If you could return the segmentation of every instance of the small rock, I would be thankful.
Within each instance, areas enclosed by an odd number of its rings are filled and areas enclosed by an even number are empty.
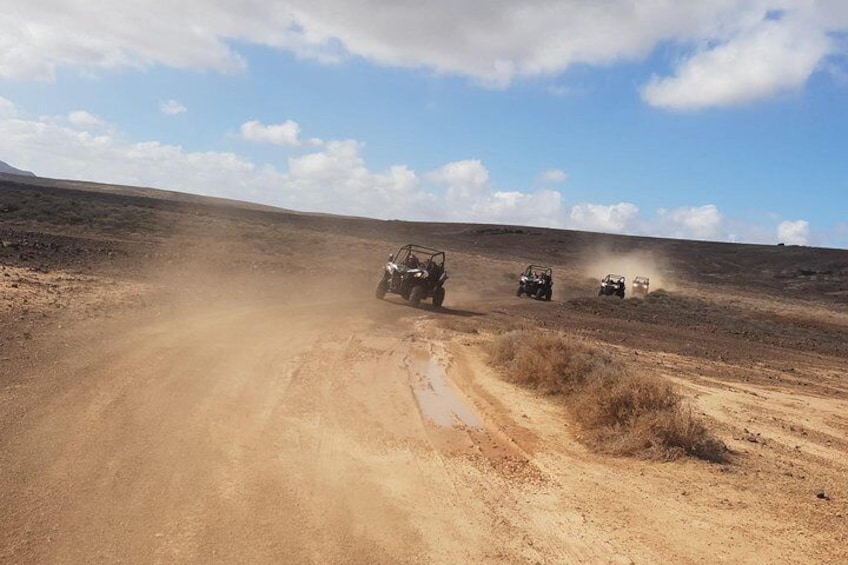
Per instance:
[[[830,500],[830,497],[823,491],[819,491],[816,495],[817,498],[823,500]]]

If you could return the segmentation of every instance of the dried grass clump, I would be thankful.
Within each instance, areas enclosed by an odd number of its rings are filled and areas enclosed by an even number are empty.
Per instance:
[[[726,455],[726,448],[723,443],[715,439],[703,423],[694,417],[690,409],[684,406],[683,399],[671,384],[657,377],[634,375],[619,370],[593,375],[583,389],[569,400],[575,418],[585,433],[587,442],[599,451],[619,455],[627,455],[667,460],[690,456],[711,461],[722,461]]]
[[[511,381],[537,390],[545,394],[573,394],[582,387],[586,378],[613,362],[609,356],[577,339],[530,330],[508,332],[496,338],[489,351],[492,363],[506,370],[507,378]]]
[[[600,348],[568,336],[527,330],[506,333],[495,339],[489,347],[490,362],[502,369],[509,380],[549,395],[561,395],[570,407],[572,416],[583,432],[584,440],[596,450],[607,453],[669,460],[684,456],[691,456],[713,461],[722,461],[726,453],[725,445],[713,437],[705,425],[694,417],[683,405],[683,399],[671,384],[657,377],[645,375],[634,375]]]

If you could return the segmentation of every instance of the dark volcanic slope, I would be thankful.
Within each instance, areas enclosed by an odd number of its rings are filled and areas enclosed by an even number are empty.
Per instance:
[[[403,222],[302,214],[256,205],[148,189],[38,179],[0,177],[0,215],[4,239],[13,240],[20,234],[39,232],[65,236],[87,235],[105,240],[123,241],[167,237],[185,224],[184,216],[219,218],[267,224],[283,224],[324,233],[401,242],[412,240],[457,250],[465,250],[504,260],[520,259],[568,267],[586,262],[587,255],[647,253],[661,259],[667,272],[676,278],[713,286],[728,286],[760,293],[801,297],[810,295],[844,304],[848,301],[848,251],[796,246],[767,246],[648,238],[526,227]]]
[[[848,251],[794,246],[764,246],[633,237],[526,227],[403,222],[303,214],[236,202],[147,189],[32,178],[0,178],[0,260],[3,264],[40,268],[92,269],[111,266],[131,272],[134,258],[165,252],[169,241],[185,232],[201,233],[224,240],[229,236],[222,225],[250,227],[249,242],[259,246],[265,231],[284,228],[328,236],[341,236],[373,241],[373,271],[396,245],[411,241],[514,264],[516,273],[527,261],[555,265],[559,299],[586,298],[572,302],[568,307],[578,312],[604,311],[604,315],[647,322],[665,319],[662,311],[689,312],[676,318],[689,327],[710,330],[709,313],[697,299],[666,295],[653,297],[640,306],[600,304],[592,298],[594,281],[604,274],[599,266],[588,272],[585,266],[603,255],[613,258],[602,268],[617,271],[617,257],[649,256],[665,278],[690,289],[719,292],[723,289],[748,295],[810,301],[840,309],[848,307]],[[722,325],[722,333],[742,336],[753,325],[763,330],[754,332],[781,346],[780,333],[767,330],[776,321],[761,313],[755,322]],[[505,275],[502,266],[488,277],[503,283]],[[264,242],[266,252],[282,240],[269,239]],[[816,336],[824,327],[817,325],[808,331]],[[824,349],[836,347],[825,338]],[[799,334],[792,340],[808,339]]]
[[[38,231],[64,236],[87,235],[119,241],[166,237],[184,223],[182,217],[190,215],[274,224],[281,223],[318,232],[403,242],[413,240],[457,250],[470,250],[487,256],[508,260],[518,258],[566,267],[584,263],[588,255],[647,253],[659,258],[674,277],[705,285],[733,287],[759,293],[797,297],[815,295],[817,299],[831,299],[839,303],[848,302],[848,251],[808,247],[749,245],[634,237],[537,228],[405,222],[307,215],[236,202],[147,189],[116,187],[109,193],[108,186],[41,179],[0,179],[0,214],[4,240],[22,239],[17,234]],[[37,249],[25,249],[31,255],[39,255]]]

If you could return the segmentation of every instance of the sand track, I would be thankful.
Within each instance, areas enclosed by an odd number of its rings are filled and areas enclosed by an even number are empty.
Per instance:
[[[516,495],[502,492],[474,458],[475,441],[463,422],[439,421],[433,414],[451,410],[475,418],[442,380],[440,390],[423,400],[428,385],[442,369],[429,343],[414,336],[380,331],[362,305],[336,304],[258,305],[187,309],[130,327],[111,324],[109,340],[87,341],[88,345],[65,353],[47,371],[43,365],[18,379],[32,383],[16,400],[23,416],[5,429],[2,454],[3,562],[433,562],[482,561],[522,555],[505,529],[511,518],[502,506]],[[397,317],[416,312],[380,304],[377,316]],[[474,421],[479,436],[483,424]]]
[[[309,216],[222,218],[201,209],[172,213],[191,226],[185,239],[163,231],[157,244],[146,231],[124,247],[112,235],[82,238],[4,231],[12,246],[1,247],[4,313],[0,325],[0,563],[848,563],[848,389],[844,378],[848,309],[831,293],[842,285],[828,253],[785,248],[766,292],[752,295],[737,278],[757,271],[763,248],[745,251],[752,268],[718,265],[707,286],[682,288],[644,300],[598,301],[594,280],[580,278],[581,234],[545,233],[488,232],[488,228],[433,226]],[[575,334],[610,349],[634,370],[671,379],[733,452],[728,464],[645,462],[594,455],[582,445],[561,404],[506,383],[485,364],[480,346],[500,330],[536,326]],[[412,309],[397,297],[373,301],[373,281],[386,255],[408,239],[450,245],[447,309]],[[543,243],[558,275],[553,303],[516,299],[514,274]],[[726,248],[654,242],[675,252],[674,267],[701,277],[701,252],[720,257]],[[795,274],[788,252],[810,260],[820,275]]]
[[[745,491],[718,466],[692,462],[663,465],[605,458],[589,454],[576,440],[559,406],[507,384],[490,373],[470,339],[438,328],[439,314],[394,303],[339,298],[333,301],[214,303],[198,300],[139,319],[95,323],[84,336],[16,380],[27,385],[14,391],[15,421],[5,419],[0,464],[2,522],[0,560],[10,563],[282,563],[618,563],[699,562],[708,557],[735,563],[839,561],[805,519],[776,512],[756,489]]]

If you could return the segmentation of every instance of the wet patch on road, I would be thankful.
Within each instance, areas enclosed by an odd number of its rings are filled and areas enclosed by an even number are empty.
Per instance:
[[[410,360],[410,376],[412,380],[411,387],[415,399],[423,418],[434,425],[445,428],[476,429],[483,428],[479,419],[446,382],[445,369],[440,360],[433,356],[427,358]]]

